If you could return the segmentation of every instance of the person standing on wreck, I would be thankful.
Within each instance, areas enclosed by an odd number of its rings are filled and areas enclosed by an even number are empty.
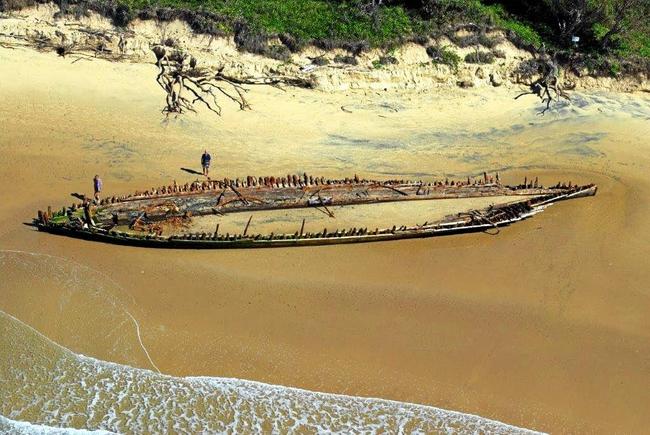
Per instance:
[[[102,189],[103,185],[102,181],[97,174],[94,178],[93,180],[94,194],[94,199],[97,203],[100,199],[99,195]]]
[[[211,160],[211,155],[207,152],[209,151],[205,150],[201,157],[201,164],[204,176],[208,177],[209,172],[209,168]]]
[[[88,227],[94,227],[95,223],[92,217],[92,214],[90,206],[90,200],[86,199],[83,203],[84,216],[85,224]]]

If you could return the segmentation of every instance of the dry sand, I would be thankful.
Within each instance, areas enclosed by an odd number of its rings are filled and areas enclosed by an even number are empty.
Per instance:
[[[254,111],[240,112],[228,105],[221,120],[206,112],[162,123],[162,96],[153,79],[154,67],[147,65],[68,60],[29,51],[0,49],[0,176],[0,249],[52,255],[60,274],[52,274],[49,266],[14,265],[3,270],[0,309],[13,315],[75,352],[152,369],[152,360],[163,373],[236,377],[321,391],[416,402],[476,414],[524,427],[553,432],[641,433],[650,423],[646,407],[650,400],[650,226],[647,218],[650,211],[650,101],[646,95],[576,94],[572,105],[539,118],[535,99],[513,101],[509,90],[489,89],[400,95],[391,93],[329,94],[290,89],[255,88],[249,92]],[[204,146],[213,151],[214,171],[224,177],[305,172],[327,176],[424,177],[465,176],[498,169],[507,183],[537,174],[546,185],[561,180],[599,183],[598,196],[555,205],[533,219],[503,230],[498,236],[478,234],[444,238],[349,246],[216,252],[148,250],[99,244],[37,233],[25,225],[40,207],[72,202],[71,192],[89,193],[94,174],[103,176],[106,193],[121,193],[191,178],[179,168],[196,165]],[[130,329],[121,342],[115,331],[128,326],[125,314],[111,319],[109,307],[123,306],[137,319],[150,362]],[[100,288],[112,295],[99,301]]]

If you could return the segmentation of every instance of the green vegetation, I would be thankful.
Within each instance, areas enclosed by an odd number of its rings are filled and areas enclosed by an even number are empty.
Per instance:
[[[501,27],[512,32],[519,37],[521,41],[532,46],[537,48],[542,45],[543,41],[540,35],[529,25],[522,22],[511,19],[504,19],[499,22]]]
[[[357,58],[353,56],[348,56],[338,55],[334,57],[333,61],[336,63],[346,64],[351,65],[357,65],[358,63]]]
[[[431,57],[434,64],[441,64],[446,65],[452,68],[452,70],[457,71],[461,60],[461,57],[453,50],[446,46],[442,47],[436,46],[427,47],[427,54]]]
[[[119,0],[119,4],[127,6],[134,16],[147,9],[169,8],[214,14],[211,18],[222,22],[220,29],[235,32],[235,23],[245,23],[247,27],[256,32],[270,34],[288,34],[301,41],[309,41],[321,39],[333,39],[343,41],[366,41],[372,45],[381,45],[412,33],[412,20],[403,6],[386,6],[377,10],[376,15],[366,14],[350,3],[319,0]]]
[[[609,71],[611,76],[615,77],[619,74],[621,70],[621,66],[619,62],[615,61],[611,61],[609,67]]]
[[[469,63],[478,64],[488,64],[493,63],[495,58],[494,54],[490,52],[480,51],[469,53],[465,56],[465,62]]]
[[[544,43],[548,47],[563,50],[573,49],[583,53],[629,57],[648,57],[650,45],[650,0],[483,0],[489,7],[499,9],[503,12],[497,13],[497,24],[503,28],[511,30],[530,42],[536,44]],[[577,44],[573,42],[572,37],[579,37]],[[521,27],[522,22],[529,24]]]
[[[544,46],[548,50],[569,53],[580,53],[585,56],[641,60],[642,68],[650,58],[650,0],[53,0],[60,5],[63,13],[81,14],[93,10],[113,19],[116,25],[124,26],[134,19],[184,20],[197,32],[215,35],[233,34],[240,49],[284,60],[310,43],[325,49],[342,48],[354,56],[372,47],[394,47],[406,41],[428,44],[432,37],[447,36],[460,46],[480,46],[492,50],[500,41],[488,35],[487,31],[495,28],[505,30],[507,37],[522,49],[538,49]],[[0,0],[0,11],[20,8],[49,0]],[[471,35],[458,38],[455,33],[460,27],[469,30]],[[439,62],[453,64],[454,60],[440,58]],[[571,41],[574,36],[581,38],[577,44]],[[275,37],[279,37],[281,45],[273,42]]]

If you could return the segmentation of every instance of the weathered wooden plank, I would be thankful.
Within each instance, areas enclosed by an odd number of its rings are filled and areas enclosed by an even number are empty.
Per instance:
[[[263,236],[259,235],[251,236],[247,235],[248,224],[243,234],[219,236],[217,227],[213,236],[206,234],[184,234],[171,236],[166,238],[151,234],[136,234],[105,230],[97,227],[78,227],[71,224],[55,224],[39,220],[35,223],[39,230],[84,239],[146,247],[175,248],[217,249],[323,245],[431,237],[477,231],[485,231],[491,228],[498,228],[527,218],[542,211],[550,203],[563,200],[595,195],[598,187],[592,185],[579,187],[575,186],[555,189],[542,194],[524,197],[520,202],[492,206],[479,210],[473,210],[448,216],[436,222],[419,226],[384,229],[369,232],[365,229],[337,230],[333,233],[328,233],[326,229],[317,234],[303,234],[304,220],[300,233]]]
[[[144,211],[150,221],[189,215],[197,216],[211,214],[307,207],[312,206],[310,199],[315,196],[331,198],[327,205],[341,206],[356,204],[399,201],[522,195],[520,196],[536,196],[570,191],[574,188],[559,184],[553,188],[534,187],[532,183],[516,186],[507,186],[496,183],[447,181],[434,183],[386,181],[368,181],[355,179],[337,180],[327,180],[326,184],[309,184],[309,177],[293,176],[290,181],[282,182],[282,178],[264,177],[261,183],[241,183],[237,189],[230,180],[214,181],[195,182],[179,189],[173,186],[151,189],[148,193],[125,196],[115,201],[106,201],[97,208],[95,217],[98,222],[107,223],[115,213],[120,224],[130,221],[136,214]]]

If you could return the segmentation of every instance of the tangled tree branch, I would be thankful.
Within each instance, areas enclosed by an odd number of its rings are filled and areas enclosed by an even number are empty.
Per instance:
[[[179,50],[161,45],[157,45],[152,49],[156,57],[156,65],[159,71],[156,80],[166,94],[166,105],[162,111],[165,115],[174,114],[181,114],[187,111],[195,112],[194,106],[197,102],[202,104],[216,114],[221,115],[222,108],[218,101],[218,96],[224,96],[237,104],[243,110],[250,107],[244,95],[246,89],[222,76],[222,68],[216,71],[198,66],[197,59]]]
[[[528,90],[521,93],[513,99],[517,99],[525,95],[537,95],[545,106],[540,113],[542,115],[551,108],[551,104],[559,102],[562,99],[571,100],[565,90],[572,89],[574,85],[570,83],[565,84],[560,76],[559,69],[556,60],[545,53],[541,53],[537,57],[524,61],[520,64],[515,72],[515,82],[528,86]]]
[[[76,58],[73,63],[83,59],[88,60],[95,58],[100,58],[113,61],[123,60],[129,57],[126,53],[126,38],[127,32],[117,32],[106,30],[95,30],[75,25],[74,31],[85,34],[87,38],[81,38],[77,41],[71,40],[66,32],[56,30],[54,36],[48,35],[43,32],[38,31],[24,35],[0,33],[0,36],[9,40],[1,42],[4,48],[24,47],[28,46],[44,52],[53,51],[63,58],[69,57]],[[119,41],[115,50],[111,49],[115,40]]]
[[[156,65],[158,69],[157,82],[166,93],[166,104],[162,111],[166,115],[174,114],[178,115],[188,111],[196,112],[195,107],[197,103],[220,116],[223,110],[219,100],[224,98],[233,102],[238,105],[240,110],[250,109],[250,105],[244,95],[249,91],[242,85],[265,85],[280,86],[281,84],[309,88],[313,86],[311,81],[299,78],[281,76],[260,78],[240,78],[230,77],[224,74],[224,66],[217,69],[199,66],[197,59],[179,49],[165,45],[156,45],[152,49],[156,57]]]

